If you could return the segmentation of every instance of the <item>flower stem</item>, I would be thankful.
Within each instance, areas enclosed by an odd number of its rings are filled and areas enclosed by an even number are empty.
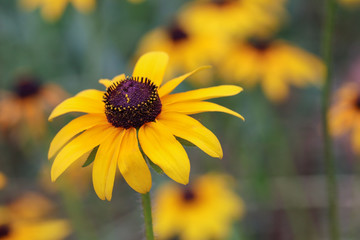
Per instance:
[[[143,208],[145,225],[146,231],[146,239],[149,240],[154,240],[154,236],[153,229],[152,220],[151,203],[150,194],[148,193],[144,194],[142,194],[142,204]]]
[[[336,4],[335,0],[326,0],[325,5],[326,12],[325,19],[324,33],[323,38],[323,55],[327,70],[326,74],[326,78],[323,89],[322,118],[323,126],[324,148],[324,157],[327,179],[328,202],[329,206],[329,229],[330,239],[335,240],[339,240],[339,231],[338,208],[338,193],[337,186],[336,173],[335,160],[332,151],[332,144],[329,132],[329,125],[327,116],[330,103],[331,93],[331,81],[333,72],[332,67],[332,45],[334,25],[334,21],[336,8]]]

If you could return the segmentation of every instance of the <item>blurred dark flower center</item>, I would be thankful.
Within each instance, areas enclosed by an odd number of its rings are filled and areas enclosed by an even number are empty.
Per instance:
[[[360,110],[360,95],[356,98],[355,103],[355,107]]]
[[[229,4],[235,1],[236,0],[212,0],[212,3],[221,7],[222,6],[228,5]]]
[[[151,80],[141,77],[131,77],[119,82],[115,83],[109,87],[104,95],[105,113],[109,123],[116,127],[121,127],[127,129],[131,127],[137,128],[141,127],[145,123],[154,121],[161,111],[162,105],[157,91],[158,87],[153,84]]]
[[[1,225],[0,226],[0,239],[3,238],[7,237],[10,233],[11,231],[10,226],[7,224],[3,224]]]
[[[180,26],[176,25],[175,25],[170,28],[169,27],[169,32],[170,38],[171,38],[173,42],[179,42],[188,39],[188,35]]]
[[[260,51],[266,51],[271,45],[272,41],[268,39],[257,39],[253,38],[249,40],[248,39],[248,43],[253,47]]]
[[[38,79],[31,77],[22,77],[20,78],[19,78],[18,82],[15,87],[15,91],[17,95],[21,98],[24,98],[32,96],[37,94],[39,91],[41,87],[41,85]]]
[[[183,190],[183,195],[182,195],[184,202],[188,202],[186,203],[192,202],[196,199],[196,195],[192,189],[188,187]]]

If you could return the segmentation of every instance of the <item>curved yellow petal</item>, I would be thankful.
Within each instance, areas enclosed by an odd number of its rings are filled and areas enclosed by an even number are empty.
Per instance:
[[[165,125],[175,136],[182,138],[192,143],[197,146],[206,153],[211,156],[222,159],[223,153],[220,143],[215,135],[208,129],[195,119],[184,114],[174,113],[169,112],[169,113],[160,114],[158,117],[158,121]]]
[[[72,0],[73,5],[77,8],[80,12],[87,13],[93,10],[96,4],[95,0]]]
[[[161,101],[164,104],[169,104],[178,102],[189,101],[198,101],[227,96],[232,96],[237,94],[244,90],[240,87],[232,85],[224,85],[220,86],[199,89],[185,92],[168,95],[162,98]]]
[[[138,77],[145,77],[151,80],[155,85],[159,87],[162,83],[164,74],[168,63],[168,55],[164,52],[150,52],[145,54],[140,57],[136,64],[133,72],[133,76]]]
[[[91,150],[103,142],[109,135],[113,131],[113,127],[103,126],[97,126],[87,130],[83,133],[74,139],[70,142],[59,152],[54,161],[51,170],[51,177],[52,181],[55,181],[72,163],[78,159],[83,155]]]
[[[61,103],[54,109],[49,117],[49,121],[50,121],[56,117],[70,112],[74,112],[95,113],[104,113],[104,103],[101,101],[96,100],[89,98],[76,96],[71,98],[67,99]]]
[[[125,74],[121,74],[119,75],[118,75],[111,80],[107,79],[100,79],[99,82],[100,83],[102,84],[107,88],[116,82],[119,82],[125,79],[125,77],[126,79]]]
[[[82,91],[77,94],[76,93],[76,97],[81,97],[90,98],[98,101],[102,101],[103,99],[104,93],[106,92],[102,91],[101,91],[93,89],[90,89]]]
[[[182,184],[187,184],[189,180],[190,168],[190,163],[187,154],[182,146],[175,138],[172,134],[162,123],[158,122],[151,122],[142,126],[139,130],[139,135],[138,135],[140,144],[145,154],[157,165],[172,179]]]
[[[104,200],[106,199],[110,201],[112,197],[113,188],[116,172],[117,161],[119,152],[118,149],[124,134],[124,130],[116,128],[117,129],[111,129],[114,131],[107,138],[104,142],[100,144],[94,161],[93,168],[92,176],[94,189],[96,193],[100,199]]]
[[[163,107],[162,111],[165,112],[176,112],[186,114],[195,114],[205,112],[222,112],[230,114],[244,120],[244,117],[237,113],[227,108],[217,104],[211,102],[199,101],[190,101],[186,102],[183,102],[171,104],[164,106]]]
[[[122,175],[131,188],[138,192],[143,194],[149,192],[151,188],[152,182],[150,171],[147,164],[140,151],[136,134],[136,128],[131,128],[126,130],[121,146],[119,154],[118,163],[119,169]]]
[[[49,159],[53,157],[57,151],[59,151],[64,144],[66,143],[76,135],[81,132],[85,130],[93,127],[97,125],[107,125],[108,123],[106,118],[104,114],[87,114],[85,115],[77,118],[73,120],[61,129],[56,135],[52,141],[49,148],[48,157]]]
[[[211,66],[203,66],[196,69],[191,72],[185,74],[171,80],[164,84],[159,90],[159,96],[162,97],[170,93],[183,81],[190,76],[199,71],[205,69],[211,68]]]

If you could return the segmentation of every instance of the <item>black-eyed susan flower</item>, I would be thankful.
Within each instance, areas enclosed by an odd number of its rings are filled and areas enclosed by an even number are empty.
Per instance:
[[[347,83],[338,90],[335,95],[335,102],[331,108],[328,116],[329,120],[330,130],[333,136],[337,137],[347,133],[351,133],[351,140],[352,146],[354,151],[358,154],[360,153],[360,85],[357,83]]]
[[[205,1],[195,1],[188,4],[184,8],[179,14],[179,20],[183,25],[188,27],[193,32],[202,33],[213,37],[218,36],[232,36],[234,35],[241,38],[251,36],[266,36],[268,35],[278,28],[280,21],[284,18],[285,12],[283,5],[280,1],[268,1],[265,5],[265,1],[259,0],[209,0]]]
[[[55,108],[49,118],[49,120],[69,112],[82,112],[86,114],[72,121],[57,134],[50,145],[49,158],[56,156],[51,169],[51,177],[54,182],[73,162],[92,151],[95,147],[99,145],[93,165],[93,185],[98,196],[102,199],[111,199],[117,165],[126,182],[135,190],[140,193],[147,193],[151,187],[151,177],[149,169],[143,157],[142,152],[155,164],[159,166],[168,176],[177,182],[187,185],[190,171],[190,165],[188,157],[184,149],[175,136],[186,140],[196,145],[206,153],[213,157],[222,158],[223,153],[219,142],[215,135],[196,120],[188,115],[210,111],[224,112],[242,118],[239,114],[224,107],[204,100],[238,94],[242,89],[236,86],[218,86],[174,94],[170,94],[182,81],[202,68],[197,69],[174,79],[161,86],[168,61],[168,54],[161,52],[150,52],[140,57],[135,66],[132,76],[119,75],[112,80],[103,79],[99,82],[105,85],[107,91],[86,90],[65,101]]]
[[[209,174],[196,179],[186,187],[173,184],[167,184],[159,188],[155,194],[154,203],[154,225],[155,235],[160,239],[170,239],[191,240],[226,239],[232,226],[233,221],[241,217],[244,212],[244,206],[243,202],[232,190],[229,183],[230,177],[223,175],[217,175]]]
[[[0,128],[1,132],[14,132],[19,135],[25,132],[30,134],[34,137],[41,137],[46,129],[46,120],[45,113],[58,104],[66,97],[66,92],[58,86],[54,84],[41,84],[39,79],[30,75],[25,75],[16,79],[16,84],[12,92],[6,91],[1,91],[0,104]]]
[[[265,94],[271,101],[278,102],[285,100],[289,94],[289,86],[293,85],[297,87],[303,87],[309,84],[320,85],[323,79],[325,67],[320,59],[314,55],[284,41],[280,40],[265,40],[253,39],[246,42],[235,42],[230,46],[225,58],[219,62],[219,70],[224,79],[232,81],[241,82],[248,86],[252,86],[258,83],[260,84]]]
[[[61,17],[65,10],[68,4],[70,3],[79,11],[83,13],[87,13],[93,10],[96,4],[96,0],[19,0],[20,7],[21,7],[25,10],[32,11],[37,8],[41,8],[41,13],[43,18],[47,21],[52,22],[57,20]]]
[[[180,72],[187,72],[192,70],[198,66],[210,64],[223,52],[223,42],[215,38],[189,31],[186,26],[183,26],[178,23],[173,23],[167,27],[155,29],[144,36],[139,45],[137,55],[141,55],[150,51],[161,51],[166,52],[169,56],[169,63],[167,71],[168,76],[172,77]],[[198,83],[208,83],[212,80],[210,71],[205,71],[195,76]]]
[[[49,219],[46,215],[52,211],[51,203],[45,198],[36,194],[28,193],[21,198],[13,202],[6,206],[0,206],[0,239],[5,240],[23,240],[27,239],[42,240],[62,240],[70,234],[70,225],[66,220],[60,219]]]

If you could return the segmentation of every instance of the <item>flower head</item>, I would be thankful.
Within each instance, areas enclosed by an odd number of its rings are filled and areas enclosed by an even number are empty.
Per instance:
[[[0,174],[0,190],[1,190],[6,186],[7,182],[7,178],[1,171]]]
[[[33,193],[28,193],[19,199],[6,206],[0,206],[0,239],[9,240],[38,239],[58,240],[63,239],[70,234],[70,225],[66,220],[58,219],[49,219],[45,216],[52,210],[52,204],[45,198]]]
[[[38,78],[30,75],[24,75],[16,78],[16,84],[12,92],[3,92],[0,98],[0,131],[5,132],[14,132],[18,135],[24,132],[29,132],[34,137],[39,137],[43,136],[45,130],[46,122],[45,112],[57,105],[65,98],[66,94],[60,87],[54,84],[42,84]]]
[[[194,32],[206,34],[211,37],[218,36],[236,36],[241,38],[251,36],[266,36],[268,35],[278,28],[280,20],[284,18],[285,12],[282,1],[247,0],[205,0],[201,1],[195,1],[185,6],[185,8],[180,12],[179,17],[180,22],[185,26],[187,26]]]
[[[329,120],[330,129],[333,136],[340,136],[348,132],[351,132],[352,146],[354,151],[359,154],[360,152],[360,123],[359,119],[360,115],[360,85],[355,83],[348,83],[341,87],[335,94],[336,100],[331,109],[328,116]]]
[[[226,58],[221,61],[219,66],[221,74],[224,78],[233,81],[240,81],[246,85],[252,86],[258,83],[261,85],[265,94],[271,101],[278,102],[284,101],[289,96],[289,85],[294,85],[298,87],[302,87],[308,84],[320,84],[323,78],[325,68],[321,60],[312,54],[305,51],[284,41],[277,40],[251,39],[246,42],[234,42],[233,46],[229,47],[229,52]]]
[[[175,136],[186,140],[194,144],[211,156],[221,158],[223,153],[219,142],[215,135],[196,120],[188,115],[202,112],[213,111],[224,112],[242,118],[239,114],[224,107],[203,100],[219,97],[230,96],[239,93],[242,89],[236,86],[219,86],[180,93],[170,94],[182,81],[202,68],[197,69],[174,79],[161,86],[168,61],[168,55],[162,52],[151,52],[142,56],[136,64],[132,76],[119,75],[112,80],[105,79],[99,80],[106,88],[106,92],[95,90],[86,90],[65,101],[55,108],[49,119],[71,112],[82,112],[86,114],[72,121],[57,134],[50,145],[49,158],[56,156],[51,169],[51,177],[54,182],[70,165],[84,155],[88,155],[95,147],[99,146],[96,155],[93,166],[93,185],[98,196],[102,199],[111,199],[117,165],[126,182],[135,190],[141,193],[147,193],[151,187],[151,175],[146,162],[143,157],[142,152],[155,164],[159,166],[171,179],[183,184],[188,184],[190,165],[188,157],[184,149]]]
[[[58,20],[61,16],[69,3],[72,3],[76,9],[80,11],[80,12],[87,13],[93,10],[95,6],[96,2],[96,0],[18,0],[20,1],[20,5],[23,9],[31,11],[39,7],[41,10],[42,17],[47,21],[52,22]]]
[[[242,201],[231,189],[229,185],[229,177],[222,175],[217,175],[209,174],[196,179],[189,186],[183,187],[173,184],[167,184],[159,188],[155,195],[154,204],[155,208],[154,215],[154,224],[155,232],[159,239],[171,239],[176,236],[180,240],[195,240],[218,239],[225,239],[229,232],[232,222],[242,216],[244,211],[244,206]]]

